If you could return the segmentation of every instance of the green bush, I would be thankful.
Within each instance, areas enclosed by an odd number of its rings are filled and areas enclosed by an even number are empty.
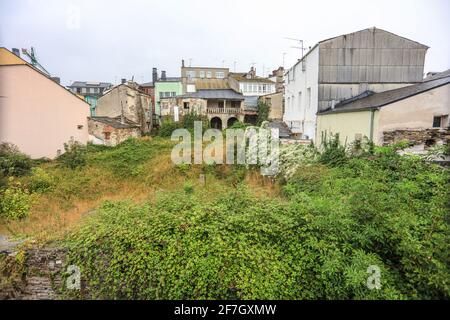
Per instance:
[[[27,190],[22,188],[19,183],[15,183],[11,181],[10,186],[0,191],[0,217],[8,219],[20,219],[24,218],[28,216],[31,204],[31,196]]]
[[[322,135],[322,141],[321,152],[319,158],[320,163],[332,166],[337,166],[341,165],[345,163],[347,159],[346,146],[340,143],[339,134],[331,135],[333,136],[328,137],[326,133]]]
[[[269,115],[270,111],[270,107],[268,104],[261,102],[259,102],[258,105],[258,112],[256,124],[257,126],[261,126],[263,123],[263,122],[268,120]]]
[[[65,152],[56,159],[64,166],[71,169],[75,169],[81,167],[82,167],[86,164],[86,160],[87,148],[86,146],[76,141],[71,140],[67,143],[64,143]]]
[[[162,137],[171,137],[173,131],[177,129],[182,128],[182,126],[180,122],[175,122],[172,120],[168,120],[170,119],[163,121],[158,131],[158,135]]]
[[[345,163],[338,167],[310,164],[300,167],[285,185],[287,199],[256,198],[239,184],[235,190],[224,192],[215,200],[207,201],[188,186],[183,191],[163,195],[153,204],[137,205],[130,202],[106,202],[84,226],[72,234],[68,241],[70,261],[81,267],[89,289],[88,298],[185,299],[448,299],[450,295],[449,263],[448,252],[449,217],[447,203],[447,186],[448,172],[436,166],[428,164],[417,157],[403,157],[386,149],[368,158],[350,156]],[[377,266],[381,273],[381,288],[372,290],[367,287],[370,266]]]
[[[42,193],[50,191],[53,189],[56,183],[56,179],[42,168],[38,167],[32,169],[32,173],[29,179],[28,184],[28,189],[32,192],[37,192]]]
[[[16,146],[8,143],[0,143],[0,179],[2,175],[3,177],[12,176],[22,176],[26,174],[31,170],[32,164],[32,160],[26,155],[20,152]]]

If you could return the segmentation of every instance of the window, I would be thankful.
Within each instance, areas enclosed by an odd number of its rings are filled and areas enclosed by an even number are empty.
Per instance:
[[[266,93],[267,91],[267,85],[265,84],[263,84],[263,93]]]
[[[185,109],[189,109],[189,102],[184,102],[183,105],[184,110]]]
[[[176,96],[176,92],[171,92],[171,95],[169,96],[174,97]]]
[[[224,106],[224,101],[218,101],[218,106],[219,108],[223,108]]]
[[[79,93],[81,93],[81,88],[76,88],[76,92]]]
[[[84,93],[88,92],[87,91],[87,88],[82,88],[81,92]]]
[[[109,140],[110,138],[110,134],[112,133],[108,132],[104,132],[104,134],[105,140]]]
[[[444,115],[440,116],[434,116],[433,119],[433,128],[444,128],[449,126],[448,119],[448,115]]]
[[[205,71],[199,71],[199,77],[201,78],[205,78]]]
[[[224,77],[224,72],[220,71],[216,72],[216,78],[221,79],[225,78]]]
[[[194,79],[195,79],[196,75],[196,71],[187,71],[187,76],[189,80]]]
[[[160,92],[159,95],[160,99],[163,98],[164,98],[164,92]]]
[[[196,92],[196,86],[193,84],[187,84],[186,89],[188,93]]]
[[[206,77],[209,78],[213,77],[212,76],[212,75],[211,71],[207,71],[206,73]]]

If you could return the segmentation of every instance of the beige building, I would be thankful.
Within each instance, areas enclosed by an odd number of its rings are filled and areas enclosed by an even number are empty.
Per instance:
[[[182,60],[181,72],[182,90],[183,93],[191,93],[196,91],[196,80],[220,80],[227,79],[229,74],[229,68],[204,67],[190,67],[185,66],[184,60]]]
[[[448,143],[449,137],[450,91],[450,70],[425,79],[419,84],[379,93],[366,93],[361,97],[357,97],[341,102],[333,108],[318,112],[316,140],[319,146],[322,141],[322,135],[339,134],[342,143],[349,143],[366,137],[372,140],[378,145],[384,145],[403,140],[410,140],[414,145],[426,148],[441,143]]]
[[[72,139],[84,144],[88,143],[88,117],[90,113],[90,106],[82,99],[49,78],[44,74],[5,48],[0,48],[0,141],[15,144],[23,152],[34,158],[48,157],[53,158],[64,152],[64,143]]]
[[[98,99],[96,110],[96,117],[108,117],[112,119],[120,117],[124,117],[127,121],[138,125],[141,129],[141,133],[149,132],[151,128],[151,117],[152,115],[151,96],[139,90],[139,85],[130,81],[114,87]]]
[[[259,97],[259,101],[268,105],[269,105],[270,109],[269,116],[269,120],[282,120],[283,116],[283,109],[284,103],[283,92],[276,92],[278,93],[274,93],[262,96]]]

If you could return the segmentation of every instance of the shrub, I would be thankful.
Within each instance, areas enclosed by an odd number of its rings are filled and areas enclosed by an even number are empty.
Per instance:
[[[158,131],[158,135],[162,137],[171,137],[173,131],[179,128],[181,128],[181,124],[179,122],[175,122],[172,120],[166,120],[164,121],[163,121]]]
[[[32,164],[32,160],[26,155],[20,152],[16,146],[12,144],[6,143],[0,143],[0,176],[22,176],[26,174],[31,170]]]
[[[344,146],[340,143],[339,134],[332,135],[329,138],[325,132],[322,136],[322,149],[319,158],[320,163],[332,166],[337,166],[341,165],[345,163],[347,159],[346,148],[344,144]]]
[[[28,216],[31,204],[31,196],[26,189],[22,189],[20,183],[15,183],[12,181],[10,181],[11,186],[7,187],[7,188],[0,191],[0,217],[3,217],[7,219],[20,219],[24,218]]]
[[[266,121],[267,121],[269,116],[270,110],[270,106],[267,104],[262,102],[258,102],[258,112],[256,124],[257,126],[261,126],[265,120]]]
[[[87,147],[79,142],[71,140],[67,143],[64,143],[65,152],[61,155],[57,159],[62,165],[71,169],[75,169],[79,167],[83,167],[86,163]]]
[[[54,177],[43,169],[44,168],[37,167],[32,169],[32,173],[29,179],[28,184],[28,189],[32,192],[38,192],[43,193],[52,190],[56,183],[56,181]]]

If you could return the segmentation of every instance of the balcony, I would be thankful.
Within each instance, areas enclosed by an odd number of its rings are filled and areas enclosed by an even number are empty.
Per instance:
[[[210,114],[239,114],[243,111],[239,108],[226,108],[212,107],[208,107],[207,109],[207,113]]]

